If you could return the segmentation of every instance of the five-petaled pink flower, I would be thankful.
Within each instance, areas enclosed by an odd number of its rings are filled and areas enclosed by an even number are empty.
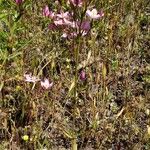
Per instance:
[[[56,26],[61,25],[70,25],[71,23],[70,19],[70,15],[69,12],[61,12],[61,13],[56,15],[56,17],[54,21],[54,23]]]
[[[50,11],[49,7],[47,6],[49,5],[46,5],[43,10],[43,16],[47,17],[54,18],[55,15],[54,12]]]
[[[88,10],[86,11],[86,15],[92,19],[98,19],[102,17],[103,15],[104,17],[104,13],[100,12],[102,13],[97,13],[99,12],[95,9],[91,10],[92,11]]]
[[[44,81],[41,81],[41,86],[46,89],[48,89],[52,87],[53,86],[53,82],[50,83],[48,79],[44,79]]]

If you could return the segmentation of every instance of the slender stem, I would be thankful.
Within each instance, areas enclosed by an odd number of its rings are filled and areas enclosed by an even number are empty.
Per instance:
[[[72,138],[72,150],[77,150],[77,142],[75,137],[73,140]]]
[[[76,116],[75,113],[77,105],[77,94],[78,80],[78,71],[79,57],[80,44],[81,40],[80,42],[80,35],[77,39],[77,48],[76,46],[74,50],[75,54],[75,80],[74,95],[74,111],[73,118],[74,130],[75,128],[75,120]],[[76,137],[72,139],[72,150],[77,150],[77,144]]]
[[[77,90],[78,76],[78,70],[79,56],[80,42],[80,36],[78,39],[78,45],[76,49],[75,47],[75,82],[74,95],[75,103],[76,105],[77,98],[76,100]]]

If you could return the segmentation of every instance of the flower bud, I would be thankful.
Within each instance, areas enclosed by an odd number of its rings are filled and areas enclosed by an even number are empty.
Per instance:
[[[22,0],[15,0],[16,4],[19,5],[24,1]]]
[[[80,73],[80,80],[85,81],[86,79],[86,75],[85,71],[82,70]]]

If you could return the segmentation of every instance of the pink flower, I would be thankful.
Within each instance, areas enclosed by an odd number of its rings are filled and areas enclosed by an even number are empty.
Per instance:
[[[80,80],[85,81],[86,79],[86,75],[85,71],[82,70],[80,73],[80,77],[79,75],[80,79]]]
[[[58,17],[60,19],[66,19],[70,18],[69,12],[61,12],[61,13],[56,15],[56,17]]]
[[[54,24],[57,26],[61,25],[68,26],[69,26],[73,28],[76,26],[73,24],[74,23],[70,21],[64,18],[65,19],[59,19],[54,21]]]
[[[82,23],[76,22],[70,22],[70,24],[68,24],[70,27],[75,28],[77,29],[76,33],[75,31],[71,32],[68,31],[63,33],[64,34],[60,37],[67,38],[72,38],[76,37],[80,34],[82,36],[83,36],[87,35],[91,27],[90,22],[91,21],[83,21]]]
[[[75,6],[81,7],[83,3],[83,0],[70,0],[70,4],[71,3]]]
[[[91,26],[89,21],[83,21],[81,24],[81,29],[88,32],[90,30]]]
[[[88,10],[87,9],[86,14],[87,16],[93,19],[98,19],[103,16],[104,16],[104,13],[100,12],[102,13],[97,13],[99,12],[95,9],[91,10],[92,11]]]
[[[65,26],[66,25],[70,27],[75,28],[77,27],[77,23],[74,21],[70,21],[66,19],[64,19]]]
[[[30,74],[24,74],[25,80],[27,82],[31,82],[35,83],[36,82],[41,80],[35,76],[33,76]]]
[[[86,20],[82,22],[82,23],[78,21],[76,21],[78,22],[74,24],[77,26],[75,26],[77,29],[77,36],[79,33],[82,37],[83,36],[87,35],[91,27],[90,23],[91,22]]]
[[[41,86],[46,89],[48,89],[52,87],[53,86],[53,82],[50,83],[48,79],[43,80],[45,81],[41,81]]]
[[[20,5],[23,1],[24,0],[15,0],[16,4]]]
[[[63,19],[58,19],[60,20],[55,20],[54,23],[56,26],[61,25],[65,25],[65,23]]]
[[[53,18],[55,16],[54,12],[50,11],[48,6],[46,5],[44,9],[43,10],[43,14],[42,12],[43,16]]]
[[[62,26],[60,25],[65,26],[67,26],[72,28],[76,28],[77,26],[77,20],[76,22],[72,20],[74,19],[72,18],[70,13],[68,12],[62,12],[60,13],[55,15],[54,25],[55,24],[57,26]]]
[[[72,25],[72,22],[70,20],[70,16],[69,12],[62,12],[59,14],[57,14],[55,19],[54,23],[56,26],[59,25]]]

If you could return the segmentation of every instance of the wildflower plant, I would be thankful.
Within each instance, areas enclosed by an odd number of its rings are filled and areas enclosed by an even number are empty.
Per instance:
[[[101,11],[97,11],[97,9],[93,7],[92,9],[90,8],[89,10],[90,4],[90,3],[86,1],[78,0],[69,0],[67,4],[62,4],[62,0],[58,2],[58,7],[59,9],[54,11],[51,9],[46,5],[43,9],[43,16],[45,17],[49,17],[50,21],[50,27],[52,24],[57,28],[53,28],[53,30],[59,31],[61,35],[60,37],[72,42],[71,43],[72,47],[73,47],[72,51],[75,64],[72,68],[74,75],[71,86],[70,85],[69,92],[73,90],[73,110],[74,110],[73,114],[75,114],[77,107],[78,99],[77,94],[78,96],[78,77],[79,69],[78,71],[79,61],[79,54],[81,50],[82,52],[82,46],[81,46],[83,38],[86,36],[90,35],[90,31],[92,28],[92,24],[97,20],[101,19],[104,15],[105,14]],[[73,131],[72,129],[73,134],[71,138],[72,142],[72,149],[75,150],[77,149],[77,133],[75,132],[76,128],[75,125]],[[86,75],[83,69],[80,73],[79,77],[82,82],[86,79]],[[76,119],[76,115],[73,115],[73,124],[75,124]],[[41,84],[43,87],[44,83],[45,82],[40,82],[43,84]]]

